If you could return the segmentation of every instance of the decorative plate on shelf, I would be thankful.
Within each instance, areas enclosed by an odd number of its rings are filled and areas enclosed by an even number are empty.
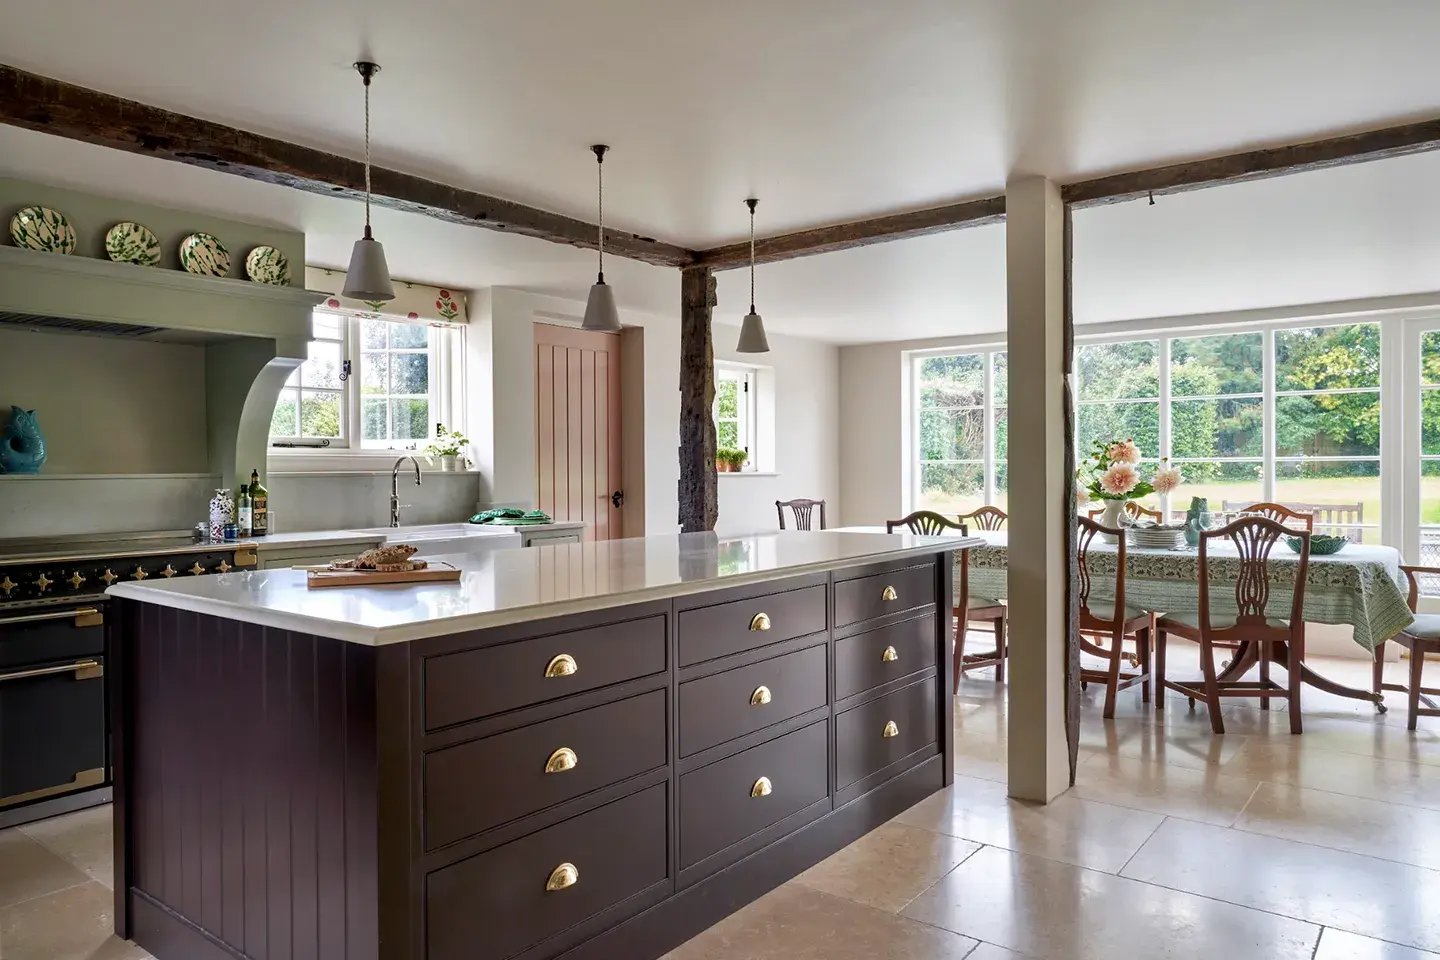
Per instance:
[[[155,266],[160,263],[161,253],[159,240],[153,232],[146,227],[136,222],[125,221],[116,224],[106,233],[105,242],[107,254],[112,261],[149,266]]]
[[[201,232],[189,235],[182,240],[179,247],[179,254],[182,265],[187,272],[203,276],[223,277],[228,275],[230,267],[230,254],[221,242],[211,234]]]
[[[21,209],[13,217],[10,224],[11,237],[17,246],[52,253],[73,254],[76,247],[76,236],[72,225],[62,213],[40,205],[32,205]]]
[[[290,285],[291,278],[288,260],[278,249],[271,246],[256,246],[246,257],[245,266],[247,274],[252,281],[265,284],[285,286]]]

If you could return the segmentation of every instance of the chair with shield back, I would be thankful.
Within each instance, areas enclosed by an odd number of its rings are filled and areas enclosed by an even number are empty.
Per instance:
[[[1123,509],[1125,515],[1130,521],[1151,520],[1159,524],[1164,522],[1164,515],[1162,511],[1146,508],[1136,501],[1130,500],[1125,502]],[[1093,520],[1097,518],[1104,512],[1104,507],[1092,509],[1086,512],[1086,516]]]
[[[1224,501],[1222,506],[1225,513],[1233,515],[1256,514],[1296,530],[1302,530],[1313,533],[1314,525],[1314,514],[1308,511],[1298,510],[1284,504],[1273,502],[1260,502],[1247,504],[1237,501]]]
[[[1373,690],[1378,694],[1385,690],[1407,693],[1408,707],[1408,730],[1416,730],[1418,716],[1440,716],[1440,709],[1430,697],[1440,695],[1440,688],[1427,688],[1423,686],[1423,671],[1426,654],[1440,653],[1440,614],[1416,612],[1420,595],[1420,576],[1435,577],[1440,575],[1440,567],[1401,564],[1400,569],[1408,580],[1408,603],[1414,617],[1412,623],[1390,640],[1410,651],[1409,685],[1383,683],[1384,659],[1384,640],[1376,647],[1373,669]]]
[[[1199,607],[1196,613],[1170,613],[1158,619],[1156,645],[1156,671],[1161,690],[1157,708],[1163,710],[1165,689],[1172,689],[1207,705],[1213,732],[1224,734],[1221,700],[1227,697],[1259,698],[1261,709],[1268,709],[1270,699],[1287,699],[1292,734],[1302,733],[1300,694],[1305,632],[1302,611],[1310,548],[1310,535],[1263,516],[1241,516],[1220,529],[1203,532],[1199,541]],[[1173,634],[1200,644],[1200,680],[1170,681],[1166,673],[1166,641]],[[1298,562],[1280,565],[1271,555],[1277,543],[1291,538],[1299,541]],[[1287,683],[1283,686],[1270,679],[1270,666],[1277,661],[1278,643],[1288,645]],[[1220,675],[1215,666],[1214,649],[1224,644],[1239,648],[1235,658]],[[1289,609],[1271,610],[1275,586],[1291,588]],[[1218,558],[1212,551],[1220,545],[1233,548],[1235,555]],[[1258,680],[1241,679],[1255,663],[1260,667]],[[1229,601],[1223,608],[1212,609],[1211,597],[1216,594]],[[1233,596],[1225,597],[1227,584],[1233,579]],[[1220,579],[1211,580],[1217,570]]]
[[[965,629],[967,622],[969,568],[968,551],[961,551],[958,560],[959,570],[958,579],[960,585],[954,596],[952,613],[955,623],[954,681],[957,686],[964,671],[967,667],[964,653]],[[956,530],[962,535],[968,534],[967,526],[934,511],[914,511],[899,520],[886,521],[886,533],[893,533],[902,527],[912,533],[923,535],[941,535],[947,530]],[[999,663],[998,659],[984,664]],[[977,662],[975,668],[983,665]]]
[[[826,530],[826,500],[819,500],[800,498],[787,501],[775,501],[779,522],[779,529],[786,530],[786,509],[792,511],[795,529],[806,531],[816,529],[813,525],[814,516],[818,507],[819,530]]]
[[[965,523],[958,522],[934,511],[920,510],[911,513],[897,520],[886,520],[886,533],[893,533],[902,526],[911,533],[922,535],[941,535],[947,530],[957,530],[963,535],[969,532]]]
[[[1123,530],[1106,527],[1087,517],[1077,517],[1078,531],[1077,571],[1079,583],[1079,644],[1082,652],[1102,659],[1106,663],[1103,669],[1081,666],[1081,682],[1103,684],[1106,691],[1103,713],[1104,719],[1114,719],[1118,692],[1138,683],[1142,685],[1142,700],[1147,704],[1151,700],[1150,659],[1152,613],[1126,604],[1125,587],[1127,547]],[[1126,672],[1120,666],[1127,657],[1124,645],[1126,638],[1134,638],[1137,648],[1134,671]],[[1097,550],[1097,539],[1102,533],[1116,537],[1115,551]],[[1107,598],[1099,588],[1106,578],[1113,575],[1113,590]],[[1106,569],[1113,562],[1113,573]],[[1099,641],[1109,641],[1104,647]]]
[[[1006,643],[1007,607],[1001,600],[973,594],[969,585],[968,559],[961,567],[962,593],[966,600],[964,605],[957,603],[957,607],[964,610],[964,629],[956,628],[956,684],[965,672],[995,666],[994,678],[996,683],[1003,683],[1008,652]],[[956,519],[968,528],[984,531],[999,531],[1006,523],[1009,515],[1000,508],[986,505],[961,515]],[[969,653],[965,652],[967,634],[977,624],[983,625],[979,632],[989,632],[995,636],[994,649]]]

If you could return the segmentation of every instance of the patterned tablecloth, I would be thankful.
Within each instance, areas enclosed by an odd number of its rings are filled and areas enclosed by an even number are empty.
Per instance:
[[[1303,607],[1306,621],[1353,626],[1355,642],[1370,652],[1412,622],[1402,585],[1399,550],[1384,546],[1351,544],[1335,555],[1310,557]],[[1173,551],[1127,548],[1126,605],[1163,613],[1198,612],[1199,563],[1196,548]],[[1005,532],[975,532],[987,545],[969,550],[971,596],[1004,599],[1007,589]],[[1234,612],[1235,553],[1212,544],[1210,555],[1211,584],[1211,595],[1212,613]],[[1272,593],[1269,608],[1275,616],[1286,616],[1291,606],[1293,571],[1298,558],[1280,543],[1271,556]],[[1090,560],[1093,598],[1113,600],[1116,549],[1114,545],[1097,545]]]

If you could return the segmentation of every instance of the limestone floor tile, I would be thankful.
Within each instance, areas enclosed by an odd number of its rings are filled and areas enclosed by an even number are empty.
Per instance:
[[[1425,892],[1440,884],[1440,872],[1307,844],[1173,819],[1168,819],[1122,871],[1123,876],[1393,942],[1430,950],[1440,948],[1440,912],[1432,909]]]
[[[666,955],[666,960],[894,960],[961,960],[973,950],[977,941],[956,934],[811,889],[798,883],[787,883],[737,912]]]
[[[1062,960],[1112,960],[1117,957],[1143,957],[1149,960],[1211,960],[1220,957],[1254,960],[1309,960],[1320,933],[1318,926],[1062,863],[987,847],[973,856],[906,908],[901,914],[1025,954]]]
[[[1259,788],[1234,826],[1238,829],[1440,870],[1440,811],[1419,808],[1290,785],[1266,783]]]
[[[89,878],[78,868],[18,830],[14,828],[0,832],[0,908],[86,882]]]
[[[1198,770],[1158,761],[1117,755],[1096,755],[1082,761],[1078,769],[1076,783],[1070,792],[1074,796],[1171,816],[1225,825],[1233,823],[1259,784],[1255,779],[1225,775],[1214,768]]]
[[[22,832],[82,870],[92,879],[108,886],[113,884],[113,853],[112,808],[107,804],[28,824],[20,828]]]
[[[93,881],[88,882],[0,909],[0,956],[7,960],[125,960],[142,960],[151,956],[140,948],[113,935],[113,894],[109,889]]]
[[[817,890],[890,912],[897,912],[932,884],[980,848],[980,844],[929,830],[892,822],[875,830],[798,876],[795,881]]]
[[[993,944],[981,943],[965,960],[1039,960],[1039,958],[1015,952]]]
[[[1086,716],[1082,721],[1080,736],[1080,749],[1083,754],[1119,755],[1158,761],[1199,770],[1228,765],[1241,750],[1249,738],[1246,734],[1230,733],[1222,737],[1213,736],[1207,722],[1203,729],[1172,726],[1149,718],[1106,721]]]
[[[1440,810],[1440,766],[1417,762],[1329,750],[1316,746],[1304,735],[1287,739],[1275,737],[1252,737],[1233,759],[1226,772],[1339,793],[1431,808]]]
[[[1379,715],[1344,717],[1305,715],[1304,731],[1300,738],[1302,749],[1348,753],[1369,758],[1420,763],[1433,766],[1440,765],[1440,723],[1431,731],[1422,723],[1421,728],[1413,732],[1407,730],[1404,710],[1392,710],[1388,714]],[[1284,742],[1295,739],[1277,725],[1262,733],[1266,740]]]
[[[954,785],[929,797],[892,820],[988,845],[1114,873],[1134,854],[1162,821],[1162,815],[1082,799],[1065,794],[1045,806],[1008,798],[1006,784],[957,775]]]
[[[1326,928],[1323,932],[1314,960],[1427,960],[1440,956],[1408,947],[1360,936],[1331,928]]]

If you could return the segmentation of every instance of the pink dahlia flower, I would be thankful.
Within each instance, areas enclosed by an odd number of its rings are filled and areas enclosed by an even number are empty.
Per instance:
[[[1099,481],[1102,490],[1112,496],[1123,496],[1135,488],[1139,481],[1139,476],[1134,467],[1128,463],[1117,463],[1102,474]]]
[[[1171,492],[1179,486],[1183,478],[1179,468],[1173,467],[1166,467],[1157,471],[1152,482],[1154,490],[1160,494],[1166,494]]]
[[[1141,451],[1131,438],[1111,444],[1106,452],[1109,459],[1115,463],[1133,464],[1138,463],[1141,458]]]

